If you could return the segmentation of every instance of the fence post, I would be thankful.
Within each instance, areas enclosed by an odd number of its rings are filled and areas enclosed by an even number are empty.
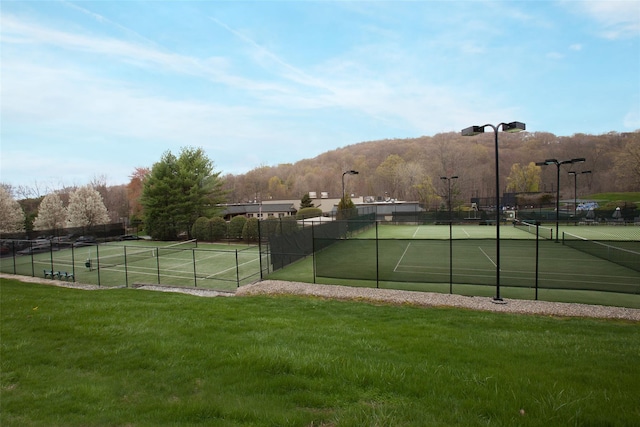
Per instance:
[[[538,282],[539,260],[539,231],[540,221],[536,221],[536,242],[535,249],[536,247],[535,268],[535,299],[537,302],[538,298]]]
[[[17,269],[16,264],[16,252],[15,241],[13,241],[12,243],[12,247],[13,265],[13,274],[16,274]]]
[[[316,264],[315,245],[314,224],[313,220],[311,223],[311,230],[312,250],[312,255],[313,275],[313,283],[316,284]]]
[[[378,227],[378,221],[375,222],[376,230],[376,288],[379,288],[379,248]]]
[[[99,246],[96,242],[95,248],[96,246],[96,259],[97,273],[97,277],[98,287],[102,286],[101,285],[100,276],[100,261],[99,250]]]
[[[35,277],[35,268],[33,256],[33,241],[31,239],[29,242],[30,254],[32,273],[32,277]]]
[[[450,289],[450,294],[453,294],[452,285],[453,287],[453,252],[452,241],[453,243],[452,234],[452,220],[450,217],[449,226],[449,257]]]
[[[161,284],[160,273],[160,262],[159,260],[160,256],[160,252],[158,247],[156,247],[156,255],[157,273],[157,281],[159,285]]]
[[[236,248],[235,252],[236,270],[236,275],[237,287],[241,286],[240,285],[239,265],[238,255],[238,251]]]
[[[128,272],[127,253],[127,249],[126,245],[123,245],[124,258],[125,276],[125,285],[128,289]]]
[[[193,268],[194,276],[194,287],[197,287],[197,273],[196,264],[195,249],[192,249]]]

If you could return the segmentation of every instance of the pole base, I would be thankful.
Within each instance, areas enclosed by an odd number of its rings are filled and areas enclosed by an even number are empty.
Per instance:
[[[503,298],[497,297],[493,297],[492,302],[495,304],[506,304],[507,302],[502,299]]]

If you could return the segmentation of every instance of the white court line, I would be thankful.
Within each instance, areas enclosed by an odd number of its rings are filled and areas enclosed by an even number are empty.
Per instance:
[[[395,272],[401,263],[411,244],[412,243],[408,243],[408,244],[399,260],[393,270]]]
[[[487,258],[496,268],[497,266],[494,262],[486,253],[481,247],[478,247],[478,248]]]
[[[412,237],[415,238],[417,234],[420,229],[420,225],[419,227],[418,225]]]
[[[463,227],[462,230],[467,236],[468,237],[470,237],[470,235]]]

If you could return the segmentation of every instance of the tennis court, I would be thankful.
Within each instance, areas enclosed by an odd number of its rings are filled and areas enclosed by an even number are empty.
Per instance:
[[[318,239],[314,246],[325,248],[314,255],[314,269],[316,277],[324,277],[381,282],[448,283],[480,285],[496,285],[496,227],[464,224],[451,226],[415,225],[378,225],[344,239]],[[582,290],[594,290],[634,294],[640,294],[640,244],[640,227],[600,226],[572,226],[559,228],[561,233],[570,231],[591,244],[598,238],[598,250],[612,253],[610,260],[601,254],[577,249],[555,241],[555,228],[541,226],[538,231],[542,237],[536,242],[536,229],[508,226],[500,226],[500,272],[501,284],[512,287]]]
[[[76,248],[70,245],[54,248],[46,252],[2,258],[2,272],[43,277],[47,272],[67,274],[62,277],[73,274],[72,280],[83,283],[105,286],[132,286],[136,284],[155,284],[198,287],[220,290],[233,291],[239,286],[260,279],[260,260],[257,246],[224,244],[212,244],[189,241],[176,244],[152,241],[137,241],[133,242],[115,242]]]

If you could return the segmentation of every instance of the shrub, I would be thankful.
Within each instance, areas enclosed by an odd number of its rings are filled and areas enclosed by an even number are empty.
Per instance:
[[[194,223],[192,227],[191,233],[193,238],[204,241],[212,241],[210,226],[209,225],[209,219],[205,217],[199,217]]]
[[[211,237],[213,241],[221,240],[227,237],[228,231],[228,223],[221,217],[215,217],[210,220]]]
[[[242,232],[245,224],[247,220],[247,218],[243,216],[234,216],[230,221],[228,227],[228,237],[231,239],[242,239]]]
[[[296,219],[303,219],[322,216],[322,209],[314,207],[309,207],[311,208],[303,208],[298,211],[296,215]]]
[[[249,218],[245,223],[242,232],[242,236],[243,240],[249,242],[258,240],[258,218]]]

